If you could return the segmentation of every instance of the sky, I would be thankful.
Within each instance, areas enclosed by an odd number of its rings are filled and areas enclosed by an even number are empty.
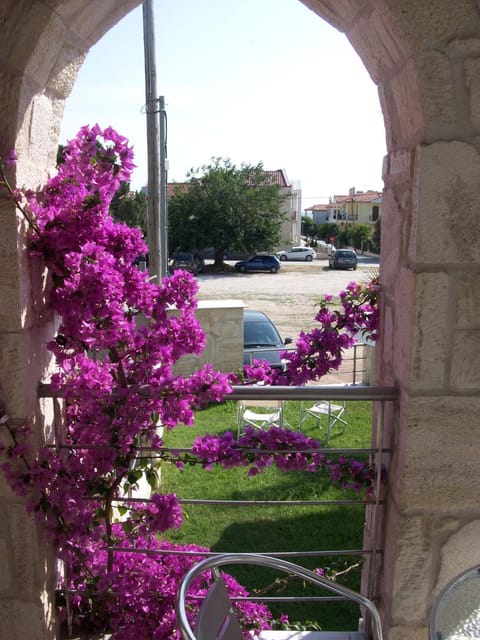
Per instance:
[[[302,191],[302,208],[325,202],[333,195],[347,194],[351,187],[382,190],[381,168],[386,151],[384,126],[376,87],[358,56],[345,37],[297,0],[153,0],[158,95],[165,97],[167,116],[168,181],[184,181],[190,169],[208,164],[212,157],[229,158],[235,165],[263,163],[265,170],[284,169],[290,181],[299,181]],[[60,137],[61,144],[72,138],[83,125],[111,126],[128,138],[134,149],[136,166],[130,185],[137,190],[147,183],[147,157],[143,23],[143,13],[141,5],[111,29],[89,52],[65,108]]]

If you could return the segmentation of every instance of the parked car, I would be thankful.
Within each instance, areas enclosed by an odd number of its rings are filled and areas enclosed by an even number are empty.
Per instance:
[[[329,257],[329,268],[334,269],[351,269],[356,270],[358,261],[357,255],[354,250],[344,249],[338,249],[332,253]]]
[[[281,266],[280,262],[276,256],[268,254],[259,254],[253,256],[248,259],[237,262],[234,266],[235,270],[239,271],[243,273],[250,271],[266,271],[271,273],[275,273],[279,270]]]
[[[133,263],[136,266],[143,271],[149,268],[149,258],[148,253],[146,254],[141,254],[136,257]]]
[[[256,360],[263,360],[268,361],[273,368],[283,368],[284,364],[280,355],[285,346],[292,342],[292,338],[287,338],[283,341],[276,327],[267,315],[260,311],[255,310],[245,309],[243,319],[244,349],[244,364],[249,364]]]
[[[180,269],[187,271],[195,275],[204,271],[204,259],[198,251],[178,251],[174,254],[171,266],[172,271]]]
[[[294,260],[311,261],[316,259],[317,255],[313,248],[309,247],[300,246],[296,247],[292,247],[288,250],[277,252],[277,256],[281,261]]]

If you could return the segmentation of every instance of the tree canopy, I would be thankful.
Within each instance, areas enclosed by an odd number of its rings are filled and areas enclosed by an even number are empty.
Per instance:
[[[142,191],[130,192],[130,183],[121,182],[120,186],[113,198],[110,205],[110,211],[114,219],[120,222],[124,222],[131,227],[140,227],[145,237],[147,232],[147,206],[146,195]]]
[[[171,251],[178,247],[185,249],[202,249],[213,247],[215,251],[215,264],[221,263],[226,250],[234,250],[248,253],[271,250],[279,243],[281,232],[281,224],[287,214],[281,209],[285,196],[281,194],[279,185],[272,183],[269,172],[264,169],[262,162],[256,165],[244,164],[237,168],[229,159],[212,158],[211,163],[198,169],[190,170],[188,182],[178,184],[169,200],[168,208],[169,230],[169,246]]]
[[[369,247],[372,241],[374,229],[370,225],[366,224],[355,224],[350,231],[350,235],[351,241],[355,248],[359,249],[363,252],[364,249]]]

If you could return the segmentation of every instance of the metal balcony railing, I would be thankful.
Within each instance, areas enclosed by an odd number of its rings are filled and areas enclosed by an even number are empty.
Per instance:
[[[308,550],[290,551],[268,550],[268,555],[276,557],[297,560],[302,557],[349,556],[361,556],[364,560],[364,567],[362,582],[362,595],[375,602],[378,595],[378,577],[383,553],[382,520],[384,506],[385,486],[383,482],[388,481],[388,472],[391,449],[390,441],[393,427],[388,421],[393,412],[388,409],[398,396],[394,387],[366,386],[354,383],[346,385],[315,385],[299,387],[267,386],[236,386],[228,397],[228,401],[253,400],[269,400],[298,401],[308,403],[323,401],[372,402],[372,445],[366,448],[346,449],[328,447],[320,450],[331,454],[360,455],[367,455],[377,470],[384,469],[386,474],[377,473],[373,496],[366,500],[290,500],[219,500],[179,498],[181,503],[188,504],[198,504],[210,506],[214,509],[216,505],[229,505],[233,508],[241,508],[245,506],[283,506],[287,504],[293,508],[306,504],[320,508],[334,504],[340,507],[353,504],[364,505],[367,511],[367,522],[369,531],[368,542],[364,547],[356,549],[329,549],[313,548]],[[60,435],[62,432],[60,404],[48,385],[42,385],[39,392],[40,397],[54,399],[55,417],[57,439],[55,446],[60,448],[65,446]],[[108,550],[113,554],[118,552],[155,555],[155,551],[136,548],[113,547]],[[168,551],[163,549],[157,553],[164,555],[168,553],[191,555],[215,555],[223,551],[218,549],[214,552],[190,552]],[[139,455],[156,456],[149,446],[139,448]],[[136,498],[132,496],[124,500],[146,502],[146,497]],[[332,596],[323,596],[314,600],[332,601]],[[196,544],[203,544],[200,539]],[[265,598],[269,603],[272,598]],[[251,552],[258,551],[252,547]],[[85,450],[85,444],[80,447]]]
[[[374,381],[373,360],[374,346],[358,341],[352,348],[347,350],[344,354],[342,363],[337,371],[327,374],[323,379],[323,384],[327,384],[331,381],[332,384],[351,384],[355,385],[362,384],[372,385]],[[253,364],[253,360],[260,360],[264,359],[270,362],[272,361],[272,354],[278,355],[278,360],[280,360],[280,353],[294,349],[294,346],[281,348],[271,347],[251,349],[245,349],[244,353],[248,358],[249,364]]]

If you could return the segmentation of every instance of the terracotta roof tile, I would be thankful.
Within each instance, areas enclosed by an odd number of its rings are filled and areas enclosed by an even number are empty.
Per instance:
[[[187,191],[189,187],[189,183],[183,182],[175,182],[173,183],[167,183],[167,198],[171,198],[174,194],[177,189],[181,191]]]
[[[317,204],[312,206],[305,209],[305,211],[327,211],[334,207],[334,205],[330,204]]]
[[[371,202],[378,199],[382,200],[382,192],[378,191],[369,190],[364,192],[357,192],[351,195],[335,195],[333,199],[335,203],[352,202]]]
[[[277,170],[264,170],[265,177],[264,184],[267,186],[277,185],[282,188],[288,187],[292,186],[287,177],[286,171],[282,168]],[[174,192],[178,189],[182,191],[188,190],[189,186],[189,182],[176,182],[167,184],[167,197],[169,198],[173,196]]]

